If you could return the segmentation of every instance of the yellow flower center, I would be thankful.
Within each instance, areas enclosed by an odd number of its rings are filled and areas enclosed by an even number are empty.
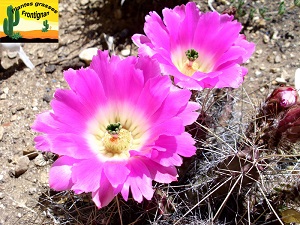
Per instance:
[[[185,74],[187,76],[192,77],[195,72],[199,71],[204,73],[208,73],[212,71],[213,67],[210,57],[207,57],[203,58],[203,55],[198,53],[195,49],[190,49],[185,52],[185,57],[180,57],[176,58],[177,54],[174,55],[173,62],[181,73]]]
[[[98,156],[100,160],[123,160],[129,159],[131,150],[140,151],[142,146],[149,137],[147,130],[149,127],[144,118],[142,114],[137,114],[129,116],[124,116],[130,114],[126,111],[127,107],[124,107],[123,114],[116,114],[110,117],[101,115],[103,111],[99,111],[99,118],[96,117],[88,123],[88,128],[85,136],[88,143],[92,151]],[[107,121],[106,118],[110,118]],[[134,120],[130,119],[134,117]]]
[[[184,67],[180,68],[180,72],[181,72],[186,75],[188,76],[192,76],[194,73],[200,69],[200,66],[198,62],[194,61],[193,62],[188,60],[183,64],[183,66]]]
[[[102,137],[102,141],[104,148],[101,152],[105,155],[109,157],[113,157],[115,155],[123,155],[129,157],[129,150],[132,144],[132,140],[133,140],[131,133],[127,130],[122,128],[119,132],[118,134],[111,134],[108,132],[105,133],[103,139]]]

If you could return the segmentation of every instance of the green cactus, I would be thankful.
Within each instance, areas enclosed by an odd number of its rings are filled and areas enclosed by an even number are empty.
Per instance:
[[[46,21],[43,21],[43,25],[46,27],[42,28],[42,32],[47,32],[49,27],[48,20],[44,20]]]
[[[10,37],[13,35],[13,26],[17,26],[19,24],[20,18],[19,10],[17,10],[14,12],[13,13],[13,9],[12,5],[11,5],[7,7],[7,14],[8,18],[5,18],[3,24],[3,30],[6,35]],[[15,19],[14,21],[13,14],[15,15]]]

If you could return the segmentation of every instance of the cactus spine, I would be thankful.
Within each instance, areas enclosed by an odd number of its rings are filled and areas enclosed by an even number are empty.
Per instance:
[[[13,35],[13,26],[17,26],[19,23],[20,17],[19,10],[17,10],[14,12],[13,13],[13,9],[12,5],[11,5],[7,7],[7,14],[8,18],[5,18],[3,24],[3,30],[6,35],[10,37]],[[15,18],[13,18],[13,15],[15,15]]]
[[[42,28],[42,32],[47,32],[49,27],[48,20],[44,20],[46,21],[43,21],[43,25],[46,27]]]

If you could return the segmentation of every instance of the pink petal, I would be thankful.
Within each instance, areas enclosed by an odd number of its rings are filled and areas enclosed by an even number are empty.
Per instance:
[[[41,151],[49,151],[53,150],[51,148],[51,142],[48,140],[46,135],[42,135],[44,136],[38,136],[34,138],[35,146],[35,148]]]
[[[95,157],[95,154],[90,147],[84,138],[82,136],[84,135],[71,134],[65,133],[67,134],[52,135],[48,135],[47,137],[47,141],[51,143],[55,143],[55,145],[51,144],[51,151],[57,154],[61,155],[65,155],[78,159],[86,159]]]
[[[80,162],[73,166],[72,171],[72,180],[74,184],[72,188],[72,190],[77,190],[85,192],[94,192],[99,189],[100,185],[100,181],[103,168],[103,164],[96,158],[95,159],[81,160]]]
[[[184,126],[189,125],[196,121],[199,116],[199,112],[196,111],[199,110],[199,104],[195,102],[188,102],[187,106],[180,112],[176,115],[183,119],[183,124]]]
[[[93,192],[92,191],[92,196],[93,200],[98,208],[101,208],[106,206],[112,201],[116,194],[114,193],[114,189],[111,185],[109,181],[107,179],[104,174],[104,172],[103,171],[101,175],[100,188]],[[99,175],[100,177],[100,174]]]
[[[130,170],[126,167],[127,161],[109,161],[105,163],[103,167],[104,168],[104,172],[108,180],[114,188],[121,184],[123,184],[127,178],[127,177],[130,172]]]
[[[154,139],[156,140],[159,136],[164,134],[169,135],[178,135],[184,132],[184,128],[183,126],[182,119],[178,117],[174,117],[170,119],[159,124],[153,124],[153,125],[148,131],[150,135],[149,140]]]
[[[152,178],[153,179],[158,182],[166,183],[170,183],[177,180],[177,170],[175,166],[166,167],[149,159],[150,160],[144,160],[144,162],[147,167],[148,168]]]
[[[49,184],[51,188],[57,191],[70,190],[73,184],[71,177],[72,175],[72,167],[79,161],[73,158],[66,156],[62,156],[55,161],[50,170],[49,177]]]
[[[130,173],[126,182],[126,184],[130,186],[133,197],[137,202],[141,202],[143,199],[143,195],[146,199],[150,200],[152,197],[154,192],[152,188],[150,176],[150,173],[148,169],[142,161],[141,159],[137,158],[133,159],[131,159],[129,163]]]
[[[150,120],[156,123],[159,123],[164,121],[177,115],[179,111],[181,111],[184,105],[185,106],[188,102],[190,98],[191,94],[192,93],[188,90],[183,90],[176,87],[172,87],[171,90],[168,95],[164,100],[164,101],[161,106],[149,119]],[[176,99],[176,101],[172,100]]]
[[[64,72],[64,76],[70,87],[76,94],[82,104],[86,106],[89,110],[92,115],[96,113],[100,107],[104,107],[107,103],[107,99],[104,90],[103,86],[99,77],[94,70],[88,68],[76,70],[70,69]]]
[[[79,101],[75,93],[69,90],[56,90],[55,95],[54,94],[55,99],[51,101],[51,105],[55,114],[55,119],[62,123],[66,124],[68,126],[73,129],[73,132],[82,132],[86,130],[86,126],[85,122],[90,118],[93,116],[87,108],[80,102]]]

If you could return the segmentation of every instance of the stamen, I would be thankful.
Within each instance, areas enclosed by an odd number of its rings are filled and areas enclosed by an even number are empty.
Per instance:
[[[117,137],[117,136],[122,128],[122,126],[120,122],[116,122],[118,123],[109,124],[106,129],[110,135],[111,134],[113,136]]]
[[[194,49],[189,49],[191,50],[187,50],[185,53],[187,58],[191,63],[195,61],[199,56],[198,52]]]

